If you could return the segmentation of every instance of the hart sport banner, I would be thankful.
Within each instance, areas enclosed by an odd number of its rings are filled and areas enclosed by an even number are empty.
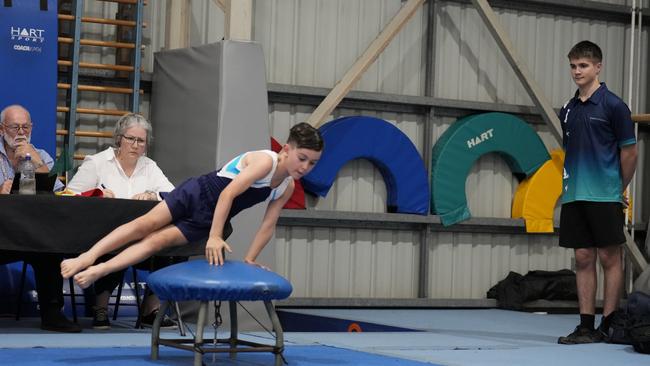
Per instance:
[[[36,147],[44,149],[54,158],[56,141],[57,68],[58,32],[56,0],[0,0],[0,109],[12,104],[20,104],[29,110],[34,124],[32,135],[32,142]]]

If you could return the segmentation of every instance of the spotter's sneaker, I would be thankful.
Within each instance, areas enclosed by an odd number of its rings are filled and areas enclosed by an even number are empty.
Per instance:
[[[558,342],[560,344],[581,344],[596,343],[603,342],[604,338],[604,334],[600,330],[596,329],[591,329],[585,328],[578,326],[572,333],[566,336],[559,337]]]

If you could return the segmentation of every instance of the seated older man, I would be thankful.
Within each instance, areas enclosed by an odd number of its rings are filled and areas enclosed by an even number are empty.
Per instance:
[[[26,155],[30,153],[37,172],[49,172],[53,164],[53,160],[44,150],[35,148],[30,142],[31,133],[34,126],[29,113],[25,108],[19,105],[11,105],[0,111],[0,134],[2,134],[2,143],[0,143],[0,193],[9,194],[15,174]],[[34,268],[35,279],[41,318],[41,328],[45,330],[64,332],[81,332],[81,327],[67,319],[61,311],[63,305],[62,280],[59,264],[63,257],[58,254],[51,254],[9,251],[1,251],[0,256],[1,263],[8,263],[22,259]],[[63,188],[62,183],[57,181],[55,190]]]

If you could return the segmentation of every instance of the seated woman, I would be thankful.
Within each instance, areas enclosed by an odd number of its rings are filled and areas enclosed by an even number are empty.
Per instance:
[[[146,150],[151,141],[152,128],[150,123],[141,115],[129,113],[123,116],[117,121],[114,131],[114,141],[116,148],[111,147],[94,155],[87,156],[67,187],[72,192],[79,193],[96,188],[102,189],[105,197],[144,200],[160,200],[159,192],[171,192],[174,187],[153,160],[145,156]],[[95,283],[96,299],[94,309],[93,329],[110,329],[110,324],[107,313],[110,296],[123,277],[124,269],[102,278]],[[145,300],[142,323],[146,325],[152,324],[159,306],[159,302],[155,295],[149,295]],[[165,327],[175,325],[170,319],[164,318]],[[105,261],[112,256],[104,256],[98,261]],[[169,263],[155,263],[159,268]]]

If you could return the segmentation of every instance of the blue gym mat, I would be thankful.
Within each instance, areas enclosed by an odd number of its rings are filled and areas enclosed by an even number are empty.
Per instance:
[[[285,309],[281,311],[300,315],[303,320],[310,316],[317,320],[336,319],[347,327],[355,322],[363,332],[285,332],[285,355],[289,365],[403,365],[496,366],[510,365],[523,366],[574,366],[581,363],[596,366],[629,365],[649,365],[650,356],[634,352],[632,346],[599,343],[595,344],[568,346],[557,344],[557,337],[571,331],[579,319],[577,315],[551,314],[537,314],[491,309],[456,310],[445,309]],[[133,319],[112,322],[113,328],[108,331],[92,330],[90,318],[80,318],[84,333],[65,334],[39,330],[40,318],[25,318],[18,322],[11,318],[0,319],[0,365],[47,365],[51,366],[104,364],[121,365],[192,365],[192,353],[164,346],[160,348],[160,361],[149,360],[150,330],[133,330]],[[267,365],[275,363],[271,353],[239,354],[237,360],[230,360],[226,354],[215,354],[216,362],[212,361],[213,354],[204,355],[204,365]],[[272,344],[275,340],[268,333],[260,331],[240,332],[243,340]],[[369,331],[368,324],[402,329],[396,332]],[[171,330],[165,332],[165,337],[176,337],[178,332]],[[213,334],[211,329],[204,334],[205,339],[211,338]],[[225,338],[229,332],[223,331],[220,338]],[[413,329],[409,333],[402,330]]]
[[[193,353],[161,346],[159,360],[154,361],[149,358],[150,349],[145,347],[93,348],[30,348],[0,349],[0,365],[50,365],[55,366],[70,365],[190,365],[193,360]],[[290,346],[285,348],[284,357],[290,366],[305,365],[355,365],[401,365],[408,366],[435,365],[430,363],[424,363],[391,357],[327,346]],[[215,363],[212,354],[206,354],[203,359],[204,365],[266,365],[273,364],[274,356],[270,353],[239,353],[234,361],[227,354],[214,354]]]

